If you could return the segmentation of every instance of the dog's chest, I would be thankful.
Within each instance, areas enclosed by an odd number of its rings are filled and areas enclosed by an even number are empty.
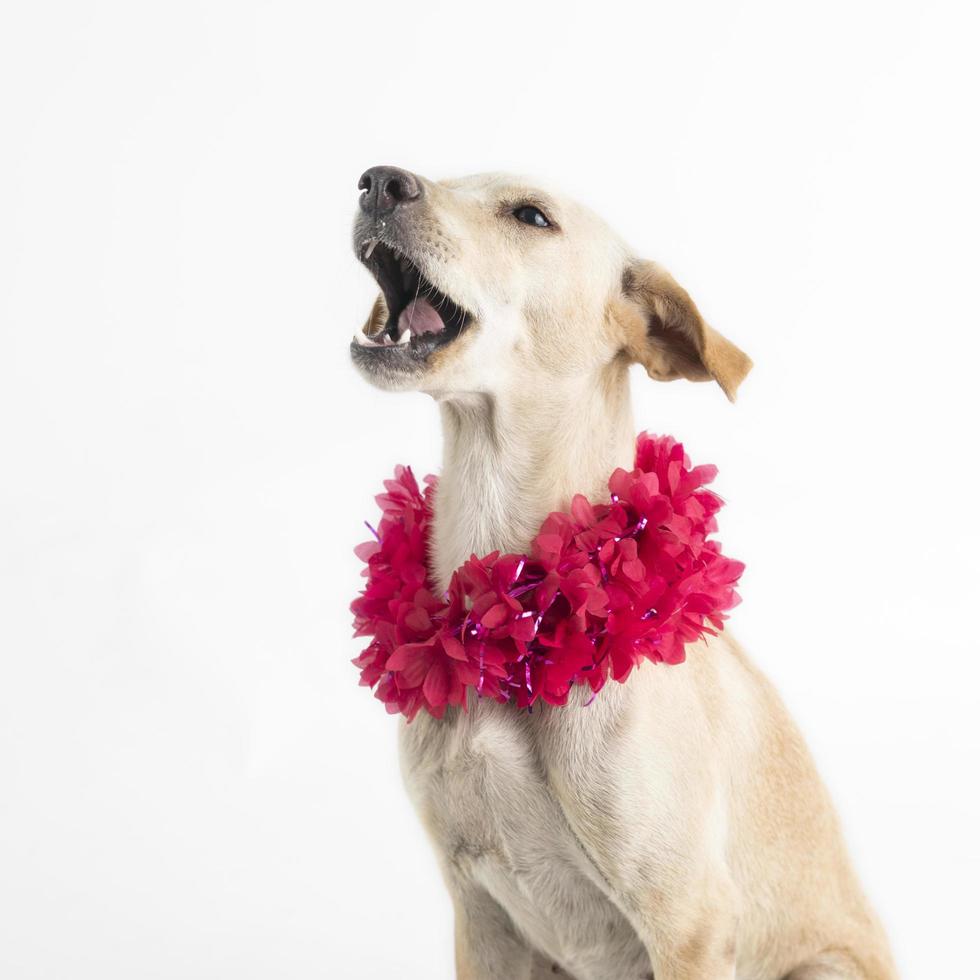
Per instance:
[[[482,889],[503,907],[529,944],[582,980],[639,980],[649,969],[644,949],[622,913],[607,899],[600,879],[569,823],[549,783],[549,767],[536,734],[534,719],[510,706],[480,701],[467,713],[442,722],[421,717],[404,729],[402,743],[403,767],[409,791],[462,894]]]

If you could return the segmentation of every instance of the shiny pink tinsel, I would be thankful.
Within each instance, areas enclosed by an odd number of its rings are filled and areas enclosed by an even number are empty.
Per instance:
[[[554,705],[565,705],[572,684],[588,684],[595,693],[610,679],[622,682],[643,659],[670,664],[683,662],[686,644],[723,627],[724,613],[740,601],[734,589],[745,566],[722,555],[718,542],[706,540],[717,528],[715,515],[723,502],[704,486],[716,476],[715,466],[691,467],[681,445],[669,437],[638,437],[634,471],[616,470],[609,479],[611,502],[595,505],[576,495],[568,513],[551,513],[533,541],[530,556],[493,553],[481,559],[473,556],[454,572],[446,594],[435,594],[427,566],[427,549],[436,479],[430,476],[422,493],[410,469],[400,466],[377,499],[383,514],[374,539],[355,550],[366,563],[367,586],[353,604],[355,636],[371,637],[371,643],[354,662],[361,670],[361,684],[374,688],[389,711],[413,718],[421,708],[440,718],[448,705],[466,706],[467,687],[482,696],[528,708],[539,698]]]

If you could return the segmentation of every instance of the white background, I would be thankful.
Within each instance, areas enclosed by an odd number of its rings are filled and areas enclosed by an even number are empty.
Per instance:
[[[352,372],[346,347],[374,295],[347,242],[360,171],[393,162],[436,178],[495,168],[531,173],[586,200],[646,255],[671,267],[714,324],[753,355],[757,366],[733,408],[714,387],[633,380],[638,425],[680,436],[695,460],[718,463],[725,550],[749,563],[732,629],[785,693],[835,794],[864,880],[890,931],[905,977],[967,976],[976,966],[980,735],[976,412],[978,179],[976,29],[966,3],[398,3],[20,3],[0,19],[0,657],[0,976],[14,980],[180,978],[450,978],[450,911],[431,856],[398,782],[394,721],[356,682],[347,606],[360,582],[352,553],[381,481],[400,460],[425,473],[439,466],[437,411],[423,395],[379,395]]]

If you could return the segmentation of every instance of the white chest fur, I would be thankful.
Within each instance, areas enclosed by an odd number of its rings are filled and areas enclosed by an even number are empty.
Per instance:
[[[553,782],[553,760],[548,746],[567,712],[592,712],[576,704],[556,711],[543,707],[530,715],[511,706],[481,701],[473,703],[468,714],[459,713],[441,722],[424,715],[405,727],[402,734],[402,762],[408,789],[435,843],[446,873],[463,889],[481,889],[503,909],[528,944],[582,980],[637,980],[649,976],[649,960],[631,925],[610,899],[601,878],[569,824]],[[584,719],[567,716],[573,727]]]

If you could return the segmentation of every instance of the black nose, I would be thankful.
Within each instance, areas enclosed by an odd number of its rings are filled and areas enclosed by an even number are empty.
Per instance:
[[[357,187],[365,192],[360,196],[360,208],[369,215],[379,216],[391,213],[400,204],[409,203],[422,197],[423,191],[422,183],[410,172],[392,166],[375,166],[362,173]]]

